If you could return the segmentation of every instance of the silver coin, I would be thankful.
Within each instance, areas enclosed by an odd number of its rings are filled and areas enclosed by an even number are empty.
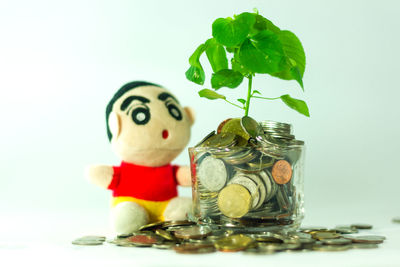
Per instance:
[[[222,189],[225,185],[227,181],[227,177],[228,173],[224,162],[211,156],[209,156],[202,160],[198,168],[198,173],[197,175],[200,182],[205,188],[212,192],[218,191]]]

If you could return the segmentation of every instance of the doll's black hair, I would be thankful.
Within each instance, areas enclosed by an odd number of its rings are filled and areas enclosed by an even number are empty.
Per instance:
[[[109,102],[106,108],[106,119],[107,135],[110,142],[112,138],[112,134],[110,130],[108,120],[109,116],[112,111],[114,103],[123,95],[127,92],[135,88],[142,86],[154,86],[161,87],[161,86],[156,84],[144,81],[135,81],[128,83],[123,86],[117,91]]]

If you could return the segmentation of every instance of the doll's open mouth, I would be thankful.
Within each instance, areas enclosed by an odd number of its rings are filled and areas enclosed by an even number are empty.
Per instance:
[[[163,138],[166,139],[168,138],[169,134],[170,133],[166,130],[163,130],[162,135]]]

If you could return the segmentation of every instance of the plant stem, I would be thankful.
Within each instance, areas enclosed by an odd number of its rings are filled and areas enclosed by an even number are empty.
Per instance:
[[[227,100],[228,99],[224,99],[226,102],[232,105],[241,109],[245,109],[244,108]]]
[[[259,96],[252,96],[253,98],[257,98],[269,100],[273,100],[280,99],[280,97],[272,98],[263,97]]]
[[[245,111],[245,116],[248,116],[249,110],[250,101],[251,95],[252,79],[252,75],[250,74],[251,75],[247,78],[249,79],[248,86],[247,98],[246,102]]]

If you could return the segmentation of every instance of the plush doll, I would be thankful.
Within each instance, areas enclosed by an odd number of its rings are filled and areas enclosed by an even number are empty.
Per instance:
[[[122,161],[120,166],[93,165],[88,167],[86,171],[86,177],[93,183],[113,192],[111,215],[113,227],[117,234],[126,235],[138,230],[141,226],[153,222],[165,220],[184,220],[191,207],[191,198],[177,197],[177,185],[191,186],[190,169],[186,166],[179,166],[169,164],[186,146],[190,137],[190,129],[194,121],[194,115],[191,109],[187,107],[182,108],[177,99],[166,89],[158,85],[141,81],[136,81],[127,84],[117,91],[107,106],[106,113],[107,134],[113,151],[117,154]]]

